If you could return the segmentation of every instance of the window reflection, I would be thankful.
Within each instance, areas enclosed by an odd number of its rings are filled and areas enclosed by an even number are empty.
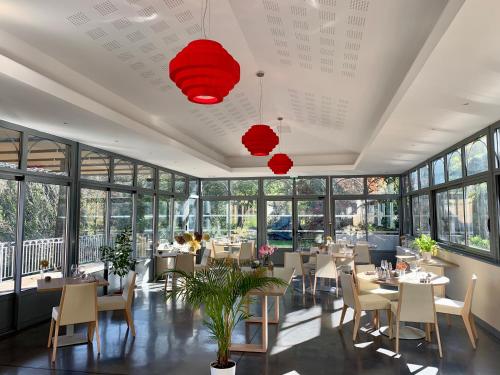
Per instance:
[[[0,167],[7,168],[19,168],[20,154],[20,147],[21,133],[10,129],[0,128]]]
[[[28,152],[27,171],[46,173],[67,176],[69,167],[69,146],[55,141],[34,136],[29,136],[28,143]]]

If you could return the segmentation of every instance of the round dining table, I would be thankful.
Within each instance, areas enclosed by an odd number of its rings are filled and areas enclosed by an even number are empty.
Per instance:
[[[400,283],[411,283],[420,284],[422,279],[430,279],[430,283],[433,287],[447,285],[451,280],[445,276],[441,276],[428,272],[418,271],[420,272],[407,272],[404,276],[398,277],[392,276],[388,278],[379,278],[376,272],[362,272],[357,274],[356,277],[360,279],[378,284],[382,287],[387,286],[392,288],[399,287]],[[410,340],[421,339],[425,337],[425,332],[420,328],[404,325],[402,322],[399,329],[400,335],[400,339],[405,339]],[[389,326],[384,326],[379,329],[379,333],[389,336]],[[395,328],[394,326],[393,332],[395,332]]]

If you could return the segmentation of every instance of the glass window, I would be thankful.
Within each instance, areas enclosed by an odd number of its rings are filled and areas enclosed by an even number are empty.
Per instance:
[[[365,211],[365,200],[334,200],[335,212],[335,236],[336,240],[346,240],[350,243],[356,243],[358,239],[366,240]]]
[[[142,165],[138,165],[137,168],[137,186],[140,187],[147,189],[153,189],[154,187],[154,168],[148,166]]]
[[[332,194],[337,195],[359,195],[364,194],[364,178],[357,178],[359,177],[352,178],[332,177]]]
[[[418,172],[417,170],[410,172],[410,186],[412,191],[414,191],[419,190],[418,181]]]
[[[21,133],[10,129],[0,128],[0,167],[7,168],[19,168],[20,156],[20,151]]]
[[[410,189],[409,177],[410,176],[406,175],[404,176],[403,177],[403,185],[404,191],[405,193],[409,193]]]
[[[196,210],[195,199],[174,199],[174,225],[173,229],[174,233],[174,237],[182,234],[185,232],[194,232],[196,225]]]
[[[423,234],[430,234],[430,222],[429,201],[429,197],[426,193],[425,195],[415,196],[412,197],[412,206],[413,234],[416,236]]]
[[[174,192],[176,193],[180,193],[185,194],[186,192],[187,177],[180,175],[175,175]]]
[[[488,170],[488,157],[486,136],[482,136],[482,137],[470,143],[465,146],[466,170],[468,176],[483,172]]]
[[[421,190],[423,188],[427,188],[429,185],[429,168],[427,164],[419,169],[420,186]]]
[[[158,200],[159,206],[158,230],[159,244],[161,249],[165,244],[171,243],[173,239],[172,234],[171,222],[170,215],[172,202],[172,198],[168,197],[160,196]]]
[[[61,277],[66,257],[66,231],[67,209],[67,187],[65,186],[35,182],[26,182],[26,190],[24,232],[22,258],[22,278],[21,289],[36,287],[42,260],[48,262],[46,269],[49,275],[56,277]]]
[[[69,146],[65,144],[34,136],[29,136],[28,143],[28,151],[27,170],[29,171],[46,173],[67,176],[69,168]]]
[[[229,195],[228,182],[228,180],[206,180],[202,181],[202,195],[205,196],[225,196]]]
[[[17,221],[18,189],[18,182],[13,180],[8,180],[0,179],[0,268],[0,294],[14,291],[15,266],[14,262],[15,256]]]
[[[370,177],[367,179],[368,189],[368,194],[399,194],[399,177],[385,177]]]
[[[100,260],[100,247],[106,244],[106,208],[107,192],[102,190],[88,189],[80,189],[80,211],[79,234],[79,251],[78,264],[84,267],[85,271],[88,273],[100,271],[104,269],[104,265]]]
[[[461,149],[458,149],[454,151],[447,154],[448,181],[451,181],[462,178],[462,154]]]
[[[167,172],[160,169],[159,174],[159,189],[163,191],[171,192],[172,190],[172,184],[173,178],[172,173]]]
[[[378,250],[394,250],[399,243],[399,200],[368,200],[366,204],[367,216],[368,242],[376,245]]]
[[[444,158],[440,158],[438,159],[433,161],[432,167],[433,175],[433,184],[436,185],[441,184],[445,182],[445,173],[444,162]]]
[[[467,186],[465,192],[465,221],[467,233],[467,245],[479,249],[489,251],[490,247],[488,221],[489,221],[488,204],[488,190],[486,181],[481,183]]]
[[[229,236],[229,201],[217,201],[203,200],[203,233],[208,233],[213,238],[221,238]]]
[[[198,190],[199,180],[191,179],[189,181],[189,196],[194,198],[198,198]]]
[[[296,178],[296,195],[326,195],[326,178]]]
[[[84,179],[102,182],[109,182],[109,174],[110,158],[106,154],[85,150],[81,150],[81,160],[80,177]]]
[[[154,216],[153,211],[153,195],[145,195],[139,194],[137,197],[137,207],[136,230],[136,257],[141,258],[149,258],[153,250],[153,220]]]
[[[292,229],[293,225],[292,220],[292,201],[286,200],[281,201],[279,200],[268,200],[266,203],[266,226],[267,244],[280,248],[293,249],[293,244]],[[287,181],[286,179],[281,181]]]
[[[289,179],[264,179],[264,194],[269,196],[292,195],[293,193],[293,180]]]
[[[297,232],[297,247],[304,250],[322,243],[324,243],[324,231],[325,227],[324,218],[324,200],[299,200],[297,203],[297,221],[298,225]]]
[[[236,196],[254,196],[258,195],[258,180],[230,180],[230,187],[231,195]]]
[[[464,192],[463,188],[457,188],[448,190],[448,200],[449,222],[449,228],[450,242],[460,244],[465,244],[465,232],[464,205]]]
[[[234,200],[230,202],[230,212],[231,234],[246,240],[256,240],[257,236],[257,200]]]
[[[113,191],[111,192],[110,203],[111,209],[110,232],[111,236],[110,241],[110,245],[113,246],[116,239],[119,234],[126,230],[132,230],[133,197],[131,193]]]
[[[126,185],[133,185],[134,166],[130,161],[122,159],[116,158],[114,160],[114,178],[113,182],[117,184]]]
[[[436,195],[437,222],[437,236],[438,240],[448,242],[449,240],[449,217],[448,202],[447,191],[437,192]]]

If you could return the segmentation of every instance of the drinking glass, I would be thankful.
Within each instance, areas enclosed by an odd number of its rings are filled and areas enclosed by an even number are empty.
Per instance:
[[[72,264],[71,267],[71,277],[75,277],[76,275],[77,270],[77,266],[76,264]]]

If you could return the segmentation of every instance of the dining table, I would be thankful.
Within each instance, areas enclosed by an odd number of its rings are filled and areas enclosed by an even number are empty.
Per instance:
[[[417,284],[421,283],[423,279],[429,279],[429,283],[434,287],[447,285],[451,280],[447,277],[434,274],[434,273],[422,271],[407,272],[404,276],[395,276],[393,273],[390,277],[379,278],[376,271],[370,272],[361,272],[356,274],[357,279],[362,279],[368,282],[372,282],[378,284],[382,287],[399,288],[400,283],[413,283]],[[419,328],[405,325],[401,322],[399,330],[400,334],[400,339],[413,340],[425,338],[425,331]],[[389,336],[389,326],[384,326],[379,329],[379,333]],[[395,333],[395,326],[393,331]]]
[[[84,278],[80,277],[67,277],[46,279],[44,278],[37,280],[37,292],[43,293],[46,292],[55,292],[62,291],[65,285],[75,285],[93,282],[96,282],[98,287],[104,287],[109,285],[108,281],[102,278],[94,276],[88,276]],[[73,324],[64,326],[67,328],[65,334],[58,337],[57,344],[58,347],[81,344],[87,343],[88,339],[86,334],[81,334],[75,333]]]
[[[261,303],[260,307],[261,311],[261,316],[251,316],[245,320],[246,324],[261,324],[261,339],[260,343],[254,344],[250,343],[236,344],[232,344],[229,351],[238,352],[244,352],[263,353],[267,352],[269,344],[268,341],[268,324],[279,324],[279,313],[280,297],[284,296],[293,278],[295,270],[292,268],[281,268],[275,267],[269,276],[278,278],[284,281],[286,285],[280,286],[273,286],[265,288],[252,290],[248,294],[249,298],[253,296],[260,298]],[[273,297],[275,298],[273,317],[269,320],[268,311],[268,298]],[[247,271],[251,271],[247,267],[243,267],[242,270]]]

